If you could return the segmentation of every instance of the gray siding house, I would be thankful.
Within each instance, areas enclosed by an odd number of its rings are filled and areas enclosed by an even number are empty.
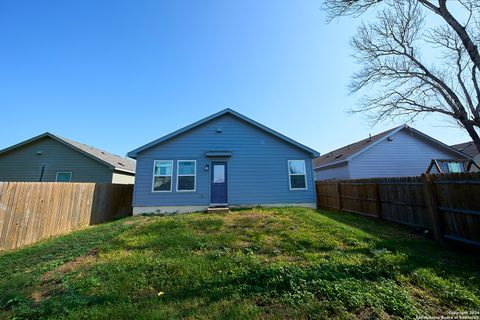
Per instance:
[[[417,130],[406,125],[398,127],[338,149],[324,154],[314,160],[314,168],[317,180],[332,180],[355,179],[379,177],[416,176],[426,172],[433,159],[444,160],[445,167],[442,172],[457,172],[462,169],[458,166],[459,161],[469,160],[468,156],[441,142]]]
[[[137,159],[137,168],[133,202],[134,214],[145,213],[162,213],[200,211],[212,207],[271,206],[300,206],[315,207],[315,189],[312,165],[312,159],[320,154],[315,151],[229,108],[212,115],[130,152],[128,156]]]
[[[89,182],[106,183],[133,184],[135,176],[135,161],[115,155],[87,145],[49,133],[45,133],[7,148],[0,151],[0,181],[39,182]]]

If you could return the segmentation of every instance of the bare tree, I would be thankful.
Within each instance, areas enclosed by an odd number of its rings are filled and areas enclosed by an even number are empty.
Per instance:
[[[356,51],[355,56],[362,66],[361,70],[354,74],[350,88],[351,92],[368,91],[368,95],[361,99],[359,108],[353,112],[364,112],[375,121],[387,118],[405,117],[410,121],[421,115],[435,113],[447,116],[466,130],[480,152],[480,138],[477,131],[480,127],[480,86],[479,82],[480,54],[477,46],[480,41],[480,0],[455,0],[462,12],[462,19],[455,17],[447,6],[446,0],[327,0],[324,5],[332,18],[343,15],[360,15],[370,8],[379,6],[375,22],[362,23],[352,41],[352,45]],[[442,18],[442,24],[431,27],[425,23],[425,14],[432,12]],[[435,59],[424,59],[421,48],[432,47],[436,55]]]

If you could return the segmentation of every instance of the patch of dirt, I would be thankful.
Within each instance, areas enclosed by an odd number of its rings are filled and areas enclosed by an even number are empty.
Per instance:
[[[31,297],[35,304],[38,304],[43,300],[49,299],[53,294],[54,292],[58,294],[58,293],[63,291],[59,283],[50,282],[50,283],[43,284],[32,292]]]
[[[377,314],[373,309],[369,308],[365,308],[356,312],[356,319],[360,319],[361,320],[366,319],[364,320],[371,319],[391,319],[390,315],[389,315],[386,313],[382,313],[381,315],[377,315]]]
[[[40,286],[34,289],[31,295],[31,297],[35,303],[39,303],[43,300],[47,299],[55,293],[56,294],[63,291],[61,284],[61,278],[64,274],[68,273],[77,268],[85,265],[92,264],[98,259],[99,253],[98,248],[94,248],[87,253],[63,264],[56,268],[47,272],[42,276]]]
[[[123,225],[128,226],[132,225],[137,223],[137,221],[133,220],[130,220],[123,222]],[[143,219],[144,222],[146,219]]]
[[[442,303],[439,299],[432,295],[432,293],[419,287],[415,285],[409,286],[409,290],[413,296],[414,300],[419,307],[418,309],[424,313],[421,315],[432,316],[438,316],[447,315],[449,310],[446,306],[442,305]]]
[[[42,282],[47,282],[52,280],[53,276],[58,275],[62,275],[70,272],[78,267],[78,266],[83,265],[93,264],[98,258],[99,252],[98,248],[94,248],[86,254],[82,256],[76,257],[76,258],[61,265],[55,269],[51,270],[44,274],[42,278]]]
[[[299,263],[306,263],[305,259],[301,257],[296,256],[292,256],[281,254],[271,257],[267,257],[266,261],[269,262],[280,262]]]
[[[269,230],[269,231],[277,229],[282,226],[277,220],[269,214],[264,213],[252,212],[244,213],[238,215],[232,216],[226,218],[226,225],[228,228],[244,230],[252,229]]]
[[[234,242],[232,246],[236,249],[242,249],[247,248],[252,246],[252,242],[247,240],[238,240]]]
[[[228,222],[249,222],[253,223],[258,221],[261,220],[267,219],[271,217],[269,214],[254,212],[246,212],[241,214],[231,215],[226,217]]]

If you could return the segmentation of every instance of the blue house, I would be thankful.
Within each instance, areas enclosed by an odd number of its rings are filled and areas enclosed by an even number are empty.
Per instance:
[[[464,166],[470,159],[467,155],[417,130],[406,125],[402,125],[335,150],[324,154],[314,160],[314,168],[317,180],[338,180],[383,177],[418,176],[430,169],[430,173],[439,173],[464,172],[468,169]],[[430,168],[433,163],[434,167]]]
[[[147,213],[157,213],[188,212],[205,210],[210,207],[275,206],[298,206],[315,207],[315,188],[312,161],[319,153],[231,109],[226,109],[219,112],[129,152],[127,156],[137,159],[136,177],[134,191],[134,214]]]

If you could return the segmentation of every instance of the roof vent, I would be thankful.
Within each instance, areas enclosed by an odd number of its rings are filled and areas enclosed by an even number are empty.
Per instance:
[[[123,163],[119,162],[118,163],[119,165],[124,166],[125,166]]]
[[[43,150],[39,150],[35,153],[38,155],[42,155],[43,154]]]
[[[337,159],[343,156],[343,154],[338,154],[340,155],[335,156],[335,159]]]
[[[224,130],[220,127],[217,127],[216,129],[216,133],[222,133],[223,131]]]

